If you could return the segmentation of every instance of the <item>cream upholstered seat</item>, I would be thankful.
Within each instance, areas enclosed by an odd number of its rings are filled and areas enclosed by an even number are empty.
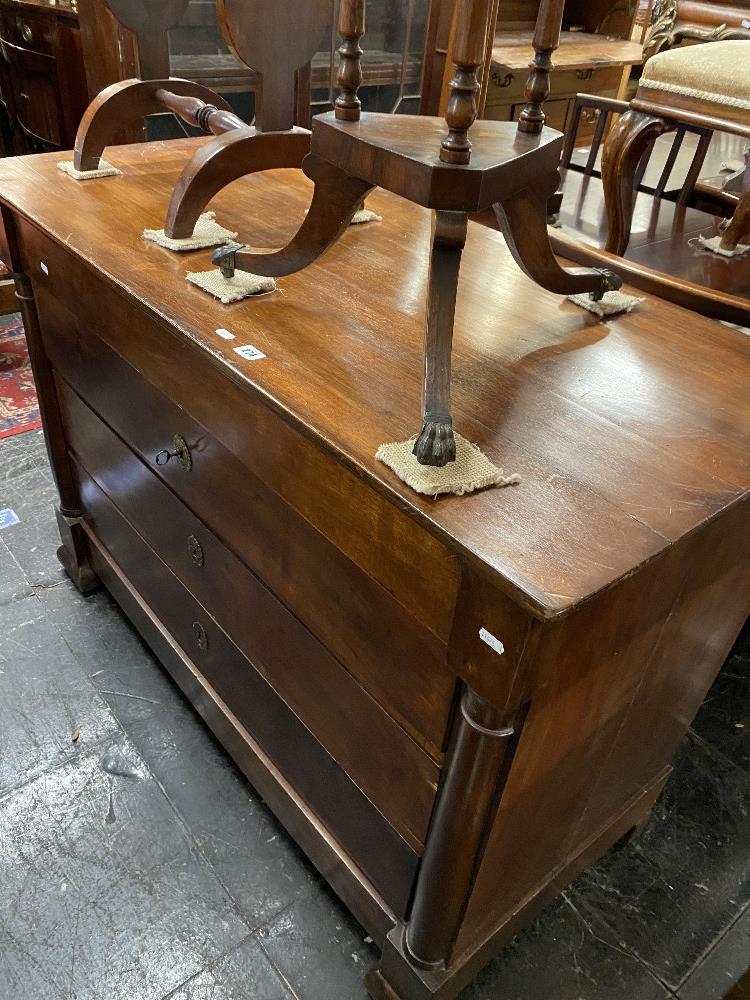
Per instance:
[[[652,56],[645,64],[636,95],[607,138],[603,154],[602,171],[609,226],[607,251],[622,256],[628,244],[632,219],[634,179],[638,163],[658,136],[684,122],[750,138],[750,39],[709,42],[667,50]],[[721,236],[705,243],[711,249],[726,255],[741,253],[750,239],[750,145],[746,157],[746,167],[738,202],[733,218]]]
[[[664,92],[719,106],[722,111],[728,107],[742,109],[750,113],[750,41],[732,40],[694,46],[690,46],[664,51],[654,56],[646,63],[638,89]]]

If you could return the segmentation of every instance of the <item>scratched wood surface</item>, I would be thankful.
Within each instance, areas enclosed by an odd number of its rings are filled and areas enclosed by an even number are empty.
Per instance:
[[[381,192],[371,200],[384,222],[355,227],[317,265],[281,280],[278,293],[226,307],[184,282],[185,271],[210,268],[209,252],[175,255],[141,239],[143,227],[162,227],[171,189],[198,139],[113,149],[107,158],[124,171],[122,177],[78,184],[55,169],[57,155],[7,159],[0,164],[0,197],[116,285],[126,286],[145,308],[162,317],[303,432],[314,427],[332,453],[456,551],[498,571],[509,592],[544,617],[558,614],[605,588],[744,496],[750,485],[750,408],[747,404],[750,338],[650,296],[633,314],[602,323],[587,312],[538,288],[516,268],[497,233],[472,225],[459,289],[454,354],[455,426],[507,471],[521,474],[520,486],[434,500],[419,497],[373,458],[379,443],[415,434],[419,423],[420,359],[430,223],[429,212]],[[280,247],[298,227],[310,197],[310,185],[300,173],[286,170],[246,178],[222,193],[212,205],[220,221],[256,247]],[[267,355],[260,363],[241,360],[232,347],[251,343]],[[65,282],[65,274],[36,272],[33,282]],[[225,342],[213,331],[229,327],[237,340]]]

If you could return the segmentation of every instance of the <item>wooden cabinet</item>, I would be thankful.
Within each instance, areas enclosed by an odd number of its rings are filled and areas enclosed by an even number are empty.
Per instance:
[[[644,18],[643,4],[626,6],[606,0],[585,3],[580,0],[566,0],[560,45],[552,56],[551,93],[544,107],[549,126],[564,132],[568,126],[574,98],[580,92],[615,98],[624,96],[632,67],[642,61],[641,28],[636,25],[636,14]],[[508,3],[495,1],[496,29],[487,50],[488,57],[480,98],[480,116],[495,120],[516,120],[525,104],[524,93],[534,52],[532,41],[539,4],[530,0],[512,0]],[[430,20],[427,67],[422,113],[435,114],[444,111],[453,64],[450,58],[451,14],[454,8],[447,0],[435,0]],[[593,111],[588,121],[582,120],[578,135],[578,144],[586,144],[595,130],[598,117]]]
[[[61,560],[81,589],[104,583],[264,798],[384,951],[367,987],[377,1000],[451,1000],[544,903],[616,841],[644,822],[669,773],[669,762],[750,610],[750,413],[747,406],[750,340],[649,295],[638,311],[609,320],[602,336],[589,313],[540,289],[518,268],[498,233],[471,225],[454,338],[456,427],[521,482],[516,486],[436,499],[415,494],[374,457],[380,443],[408,436],[419,417],[423,323],[420,301],[429,251],[430,212],[380,190],[370,197],[383,223],[351,228],[321,263],[281,280],[283,291],[225,306],[185,282],[185,271],[208,267],[210,253],[174,254],[142,239],[143,227],[160,225],[175,182],[200,141],[184,140],[108,151],[121,176],[77,183],[56,169],[56,155],[0,163],[0,254],[19,276],[26,331],[60,498]],[[279,246],[309,203],[309,184],[299,171],[243,177],[213,201],[220,222],[269,246]],[[234,349],[250,345],[261,352],[252,362]]]
[[[23,152],[72,146],[79,121],[88,102],[85,71],[76,11],[66,0],[54,6],[42,0],[0,0],[0,54],[3,64],[0,85],[11,124],[15,132],[15,140],[6,152]]]
[[[608,3],[584,3],[567,0],[559,49],[553,55],[554,70],[551,76],[551,94],[545,105],[548,125],[564,132],[568,124],[573,100],[579,92],[614,98],[623,96],[632,66],[640,63],[642,55],[641,43],[630,40],[634,18],[620,5]],[[497,28],[494,38],[484,112],[484,117],[497,120],[516,120],[524,106],[523,93],[533,55],[532,38],[538,4],[518,2],[510,5],[500,4]],[[585,145],[590,139],[596,126],[597,114],[592,112],[589,121],[582,121],[578,133],[577,144]]]

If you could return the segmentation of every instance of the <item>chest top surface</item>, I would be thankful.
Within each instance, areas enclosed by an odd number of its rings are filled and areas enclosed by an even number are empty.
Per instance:
[[[177,255],[142,239],[143,228],[161,228],[172,187],[199,139],[108,149],[106,159],[123,170],[122,176],[78,183],[55,169],[60,153],[0,161],[0,200],[82,260],[101,279],[115,285],[195,345],[197,363],[214,364],[336,456],[459,553],[485,564],[544,617],[564,613],[746,497],[750,487],[750,337],[650,296],[632,313],[603,323],[579,307],[539,288],[516,268],[499,233],[471,225],[458,296],[453,362],[455,426],[507,472],[521,475],[518,486],[435,500],[418,496],[373,457],[379,445],[416,433],[420,417],[421,359],[431,213],[381,191],[367,200],[384,221],[352,227],[332,250],[306,271],[280,279],[277,293],[226,306],[185,282],[186,271],[210,268],[210,250]],[[212,202],[218,221],[255,247],[281,247],[301,223],[312,190],[298,171],[274,171],[245,178],[226,189]],[[65,282],[65,274],[46,276],[29,260],[33,281]],[[233,348],[254,345],[266,358],[246,361]],[[231,342],[216,335],[220,327],[235,334]]]

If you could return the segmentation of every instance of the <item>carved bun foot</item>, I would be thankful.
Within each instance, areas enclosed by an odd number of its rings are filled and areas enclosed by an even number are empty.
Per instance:
[[[622,287],[623,281],[621,277],[608,269],[597,269],[601,277],[601,284],[599,289],[591,293],[591,296],[594,301],[600,301],[606,292],[619,290]]]
[[[414,444],[413,453],[420,464],[438,467],[442,467],[455,460],[457,454],[451,416],[440,416],[436,417],[426,414],[422,428]]]

